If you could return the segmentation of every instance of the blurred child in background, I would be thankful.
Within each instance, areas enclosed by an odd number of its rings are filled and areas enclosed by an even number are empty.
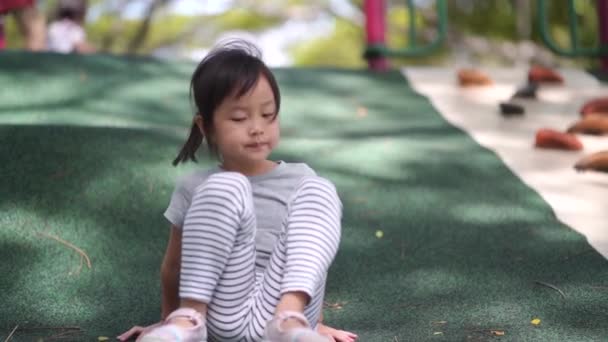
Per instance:
[[[55,20],[48,26],[48,50],[61,53],[91,53],[95,52],[95,48],[87,41],[86,32],[84,28],[84,20],[86,16],[87,4],[87,0],[59,0],[56,12]]]

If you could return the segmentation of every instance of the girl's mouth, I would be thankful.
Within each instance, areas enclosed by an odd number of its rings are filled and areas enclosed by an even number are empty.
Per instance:
[[[268,144],[264,143],[255,143],[251,144],[246,144],[245,147],[249,149],[260,149],[266,146]]]

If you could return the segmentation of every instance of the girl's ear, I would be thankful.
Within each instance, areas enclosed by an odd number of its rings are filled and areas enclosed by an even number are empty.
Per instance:
[[[205,136],[202,114],[201,116],[198,112],[194,117],[193,119],[193,123],[197,126],[202,136],[204,137]]]

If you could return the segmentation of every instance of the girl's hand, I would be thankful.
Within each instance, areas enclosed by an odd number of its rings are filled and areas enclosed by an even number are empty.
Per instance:
[[[317,332],[328,337],[332,342],[353,342],[357,340],[358,336],[353,333],[341,330],[336,329],[325,325],[321,323],[317,323]]]
[[[162,322],[159,322],[145,327],[139,326],[135,326],[130,329],[126,332],[118,336],[117,337],[118,340],[122,342],[127,341],[135,337],[139,337],[142,336],[153,328],[154,328],[162,324]]]

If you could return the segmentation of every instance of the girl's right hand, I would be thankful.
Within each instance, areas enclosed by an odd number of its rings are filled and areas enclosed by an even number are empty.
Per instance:
[[[122,342],[127,341],[136,336],[138,336],[138,340],[140,339],[139,338],[152,329],[162,324],[162,321],[145,327],[139,326],[135,326],[130,329],[124,333],[118,336],[116,338]]]

